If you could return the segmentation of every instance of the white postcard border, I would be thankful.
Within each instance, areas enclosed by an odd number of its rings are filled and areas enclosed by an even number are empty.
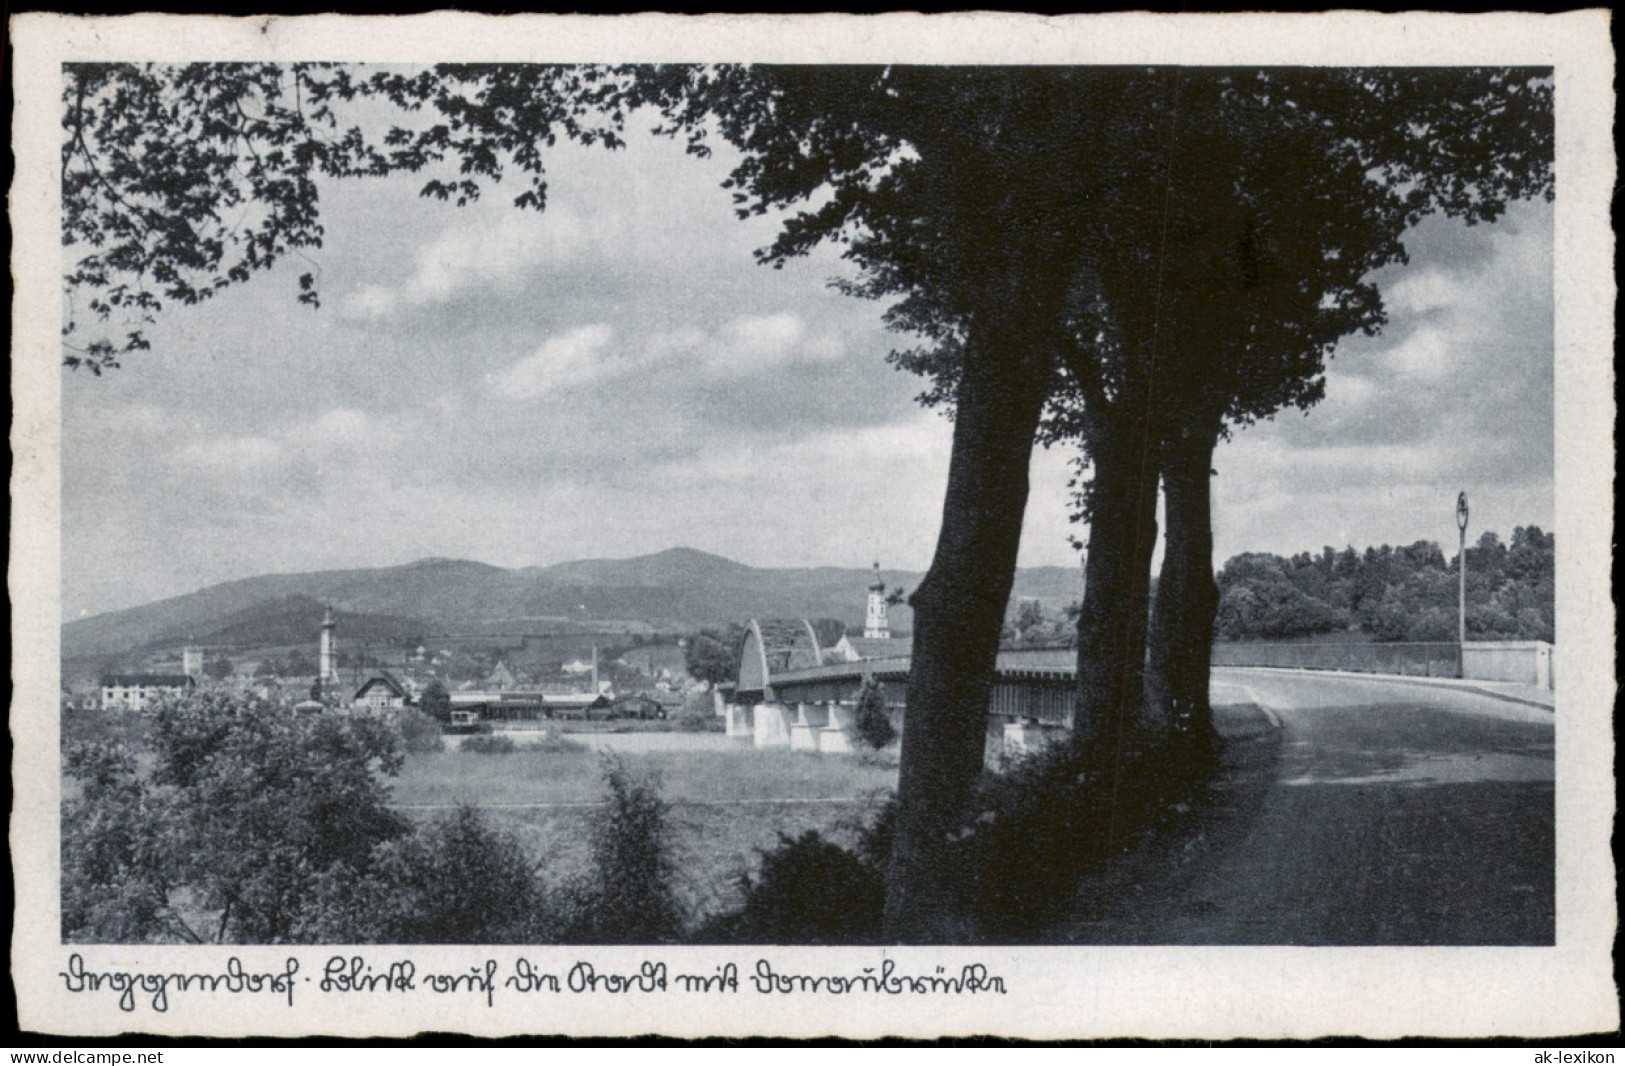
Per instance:
[[[1616,919],[1609,837],[1613,816],[1614,617],[1609,588],[1613,517],[1613,239],[1607,215],[1614,180],[1612,58],[1606,12],[1559,15],[1102,16],[1053,19],[1019,16],[489,18],[448,14],[387,19],[322,17],[231,20],[158,16],[100,19],[29,15],[14,18],[17,170],[12,191],[14,249],[11,585],[14,688],[12,854],[16,899],[12,968],[23,1029],[86,1036],[125,1033],[404,1035],[420,1031],[595,1035],[933,1037],[984,1033],[1040,1039],[1130,1036],[1173,1039],[1553,1035],[1613,1030],[1620,1024],[1610,956]],[[521,956],[558,971],[583,958],[605,973],[659,959],[675,974],[738,964],[740,993],[496,995],[494,1007],[473,996],[324,995],[314,990],[333,948],[65,946],[59,940],[57,884],[60,420],[58,144],[61,62],[113,58],[135,60],[768,60],[786,62],[1238,63],[1371,65],[1548,64],[1557,68],[1557,530],[1560,537],[1557,741],[1557,945],[1552,948],[759,948],[362,948],[341,952],[456,972],[494,958],[505,977]],[[163,1013],[144,1002],[125,1012],[111,995],[70,994],[61,975],[76,952],[93,969],[221,971],[235,955],[248,970],[274,970],[297,958],[300,978],[291,1007],[276,995],[174,994]],[[847,975],[887,964],[917,975],[979,963],[1003,981],[1006,992],[942,997],[753,993],[747,982],[761,958],[783,971]]]

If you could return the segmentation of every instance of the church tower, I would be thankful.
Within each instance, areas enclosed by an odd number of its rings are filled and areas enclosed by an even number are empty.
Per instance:
[[[196,681],[201,681],[203,673],[203,651],[192,643],[188,643],[183,650],[182,657],[182,672]]]
[[[324,690],[333,685],[332,691],[337,691],[338,681],[334,651],[334,634],[336,625],[330,605],[325,612],[321,630],[318,680]]]
[[[887,616],[886,586],[879,574],[879,561],[874,564],[875,572],[875,582],[869,586],[864,636],[868,639],[890,639],[890,633]]]

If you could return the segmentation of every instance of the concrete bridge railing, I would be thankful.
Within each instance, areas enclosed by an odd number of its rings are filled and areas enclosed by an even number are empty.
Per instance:
[[[1464,646],[1455,642],[1331,643],[1291,643],[1247,642],[1214,644],[1213,666],[1293,668],[1524,683],[1550,688],[1555,684],[1553,645],[1543,641],[1468,641]]]

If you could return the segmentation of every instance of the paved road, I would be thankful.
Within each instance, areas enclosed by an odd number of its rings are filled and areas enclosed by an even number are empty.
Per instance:
[[[1469,692],[1349,676],[1223,668],[1214,673],[1214,703],[1254,703],[1279,725],[1279,753],[1271,775],[1265,759],[1256,786],[1215,817],[1168,891],[1115,900],[1104,919],[1078,929],[1078,940],[1167,944],[1516,945],[1553,943],[1555,874],[1553,717],[1549,711]]]

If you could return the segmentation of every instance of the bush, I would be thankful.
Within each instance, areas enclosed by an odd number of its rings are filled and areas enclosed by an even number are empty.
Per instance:
[[[444,684],[437,679],[430,682],[421,695],[419,702],[421,712],[442,723],[449,723],[451,716],[451,700]]]
[[[588,750],[586,745],[550,730],[546,733],[542,739],[534,743],[525,745],[523,749],[526,753],[534,752],[558,754],[567,753],[582,753]]]
[[[1105,872],[1109,860],[1148,836],[1190,818],[1215,767],[1216,752],[1185,747],[1176,742],[1129,739],[1121,750],[1090,758],[1063,744],[1019,761],[1004,774],[986,777],[969,824],[957,845],[957,862],[970,872],[966,910],[975,917],[981,937],[994,942],[1020,942],[1040,937],[1074,912],[1081,884]]]
[[[296,717],[257,701],[215,692],[160,704],[149,720],[150,772],[135,752],[122,748],[87,748],[71,751],[64,770],[81,783],[81,800],[63,807],[63,939],[269,943],[293,940],[323,882],[354,876],[376,846],[405,834],[410,825],[388,808],[389,791],[381,778],[399,770],[401,733],[379,718],[326,715]],[[185,899],[185,919],[174,905]]]
[[[401,732],[405,751],[412,754],[433,753],[444,750],[444,742],[440,723],[432,717],[414,708],[402,708],[397,715],[397,723]]]
[[[595,814],[591,830],[593,871],[585,883],[575,887],[568,938],[571,942],[649,944],[674,942],[681,939],[685,923],[674,889],[676,867],[673,859],[668,807],[659,795],[658,777],[635,778],[620,758],[606,754],[601,765],[609,802]]]
[[[853,723],[853,731],[862,745],[877,751],[890,745],[897,737],[886,710],[883,685],[871,676],[865,676],[858,697]]]
[[[696,943],[843,944],[883,943],[884,884],[891,853],[897,805],[894,796],[886,801],[867,825],[844,824],[846,829],[856,829],[858,838],[855,848],[843,847],[810,830],[795,839],[781,833],[778,846],[761,852],[762,865],[758,875],[741,874],[738,883],[744,901],[737,910],[713,918],[692,938]]]
[[[494,944],[537,942],[550,939],[545,896],[522,845],[510,834],[489,826],[475,809],[464,806],[451,815],[417,828],[410,836],[378,846],[363,871],[342,870],[322,881],[312,913],[300,930],[300,939],[327,943]]]
[[[498,734],[480,733],[465,737],[460,746],[460,751],[484,754],[510,754],[516,751],[517,747],[513,739],[505,735]]]
[[[715,922],[708,928],[706,938],[733,943],[850,945],[880,942],[884,899],[883,869],[857,854],[823,838],[816,830],[808,830],[795,839],[781,833],[777,848],[761,852],[762,866],[758,876],[743,875],[739,883],[745,901],[739,910]]]
[[[62,936],[64,940],[111,943],[198,940],[170,906],[170,896],[179,871],[179,857],[163,846],[166,833],[173,830],[174,813],[167,793],[154,789],[137,774],[135,753],[122,743],[78,743],[70,747],[63,762],[65,771],[80,781],[81,797],[64,805],[62,816]]]
[[[690,733],[711,732],[722,732],[726,726],[722,720],[712,716],[703,717],[691,716],[683,716],[671,720],[671,731]]]
[[[144,718],[140,712],[118,709],[74,709],[61,712],[60,738],[61,750],[65,753],[72,744],[80,742],[120,742],[137,748],[145,742],[146,728]]]

